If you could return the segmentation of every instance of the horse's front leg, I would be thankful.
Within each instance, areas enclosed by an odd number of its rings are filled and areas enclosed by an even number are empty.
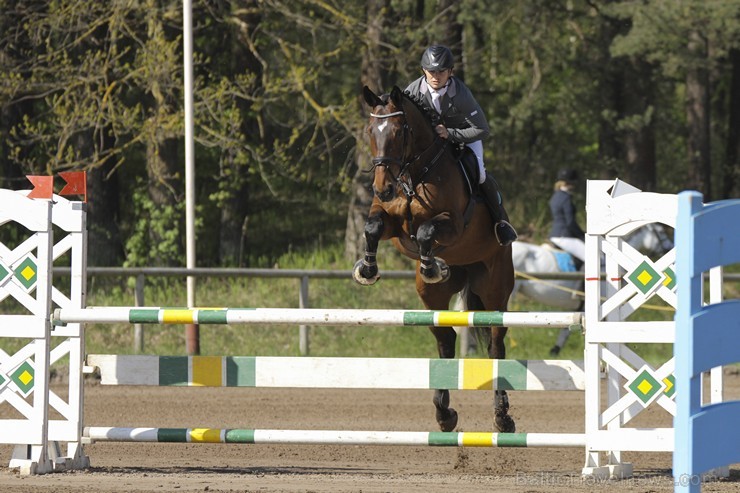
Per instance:
[[[437,310],[448,309],[449,301],[455,292],[461,289],[464,279],[460,270],[453,270],[450,281],[443,284],[428,284],[417,274],[416,284],[417,292],[427,308]],[[441,430],[445,432],[451,432],[456,428],[458,421],[458,414],[454,408],[450,407],[450,393],[448,389],[434,389],[433,403],[436,409],[436,420]],[[433,327],[429,327],[437,342],[438,354],[440,358],[451,359],[455,357],[456,333],[452,327]]]
[[[373,285],[380,277],[376,259],[378,247],[380,240],[384,238],[387,227],[388,218],[386,213],[381,209],[373,207],[367,220],[365,226],[364,236],[365,240],[365,250],[364,257],[356,262],[353,268],[353,279],[361,285]]]
[[[450,407],[450,393],[448,389],[434,389],[433,403],[436,409],[436,413],[435,417],[441,431],[446,432],[451,432],[456,428],[458,421],[458,414],[454,408]],[[456,333],[452,327],[429,327],[437,341],[439,357],[444,358],[451,359],[455,357],[455,349]]]
[[[461,234],[460,222],[455,220],[447,213],[442,213],[427,221],[420,225],[417,231],[417,242],[419,246],[420,262],[419,273],[424,282],[432,284],[444,282],[448,280],[450,275],[449,267],[443,259],[439,259],[434,257],[433,249],[435,244],[444,245],[453,243]]]

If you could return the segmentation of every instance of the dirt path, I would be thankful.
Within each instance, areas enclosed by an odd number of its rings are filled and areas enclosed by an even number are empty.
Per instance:
[[[0,490],[26,493],[236,491],[273,492],[462,492],[495,491],[555,493],[605,491],[672,492],[671,454],[625,454],[635,465],[635,476],[632,480],[597,482],[580,479],[585,454],[582,449],[513,449],[386,446],[302,446],[276,445],[97,443],[85,447],[93,465],[89,471],[22,477],[5,467],[0,468]],[[94,384],[86,388],[85,423],[91,426],[118,426],[435,431],[431,391],[297,390],[292,389],[104,387]],[[581,432],[583,428],[583,392],[511,392],[512,412],[520,432]],[[453,405],[461,415],[458,431],[486,431],[491,429],[490,392],[456,391],[452,393]],[[703,491],[740,491],[740,470],[733,468],[730,480],[707,484]],[[670,422],[668,414],[659,410],[640,418],[660,427]],[[11,448],[0,447],[0,464],[7,465]],[[732,375],[729,386],[740,389],[740,377]]]

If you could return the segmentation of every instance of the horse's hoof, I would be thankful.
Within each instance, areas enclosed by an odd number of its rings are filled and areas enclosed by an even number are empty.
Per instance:
[[[445,419],[441,419],[438,412],[437,419],[441,431],[446,432],[452,432],[456,428],[458,420],[458,415],[456,411],[452,408],[448,408],[448,417]]]
[[[353,279],[359,284],[367,286],[375,284],[380,277],[376,267],[375,274],[368,277],[363,276],[362,270],[366,267],[363,260],[358,260],[355,264],[352,271]]]
[[[449,267],[445,262],[435,258],[435,264],[431,267],[427,269],[421,269],[420,272],[422,280],[428,284],[433,284],[446,282],[450,277],[450,271]]]
[[[550,356],[558,356],[560,352],[561,348],[556,345],[551,348],[549,352]]]
[[[507,414],[502,414],[497,416],[496,414],[494,422],[496,428],[502,433],[514,433],[516,430],[515,422],[511,416]]]
[[[445,262],[438,259],[437,258],[436,262],[439,269],[440,275],[441,278],[439,282],[446,282],[450,277],[450,270],[449,266]]]

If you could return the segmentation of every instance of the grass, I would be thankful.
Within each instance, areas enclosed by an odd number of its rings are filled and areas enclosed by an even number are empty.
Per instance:
[[[376,357],[437,357],[435,340],[426,327],[316,327],[310,327],[310,355],[317,356]],[[423,309],[411,280],[381,279],[375,286],[359,286],[350,279],[312,279],[309,286],[309,304],[315,308]],[[201,355],[298,356],[299,352],[298,327],[285,325],[237,325],[233,326],[201,325],[200,330]],[[300,279],[228,278],[199,278],[196,287],[197,306],[213,307],[254,307],[295,308],[299,306],[298,296]],[[514,359],[547,359],[560,329],[512,328],[507,335],[507,357]],[[86,331],[86,353],[134,354],[134,328],[128,324],[88,324]],[[89,279],[87,306],[132,306],[134,298],[133,279],[97,278]],[[144,325],[144,353],[162,355],[185,355],[185,330],[183,325]],[[303,254],[292,253],[280,259],[280,267],[298,269],[350,269],[352,262],[343,259],[340,246]],[[170,278],[149,278],[145,292],[145,306],[186,306],[186,289],[184,279]],[[632,345],[638,353],[652,364],[659,365],[672,357],[672,345]],[[411,269],[414,265],[398,254],[388,245],[383,245],[379,254],[381,271]],[[571,335],[559,357],[565,359],[583,359],[583,335],[576,333]],[[674,314],[664,306],[654,310],[640,308],[630,320],[671,320]],[[510,302],[509,311],[557,311],[522,297],[516,297]],[[16,350],[28,341],[19,340],[14,348],[13,341],[5,341],[7,351]],[[5,312],[6,300],[0,304],[0,312]]]
[[[375,357],[437,357],[435,340],[426,327],[316,327],[310,327],[310,355],[315,356]],[[216,355],[298,356],[299,352],[298,326],[281,325],[245,325],[225,326],[201,325],[200,330],[201,355]],[[315,308],[423,309],[416,294],[413,281],[381,279],[375,286],[359,286],[351,280],[312,279],[309,288],[309,304]],[[299,279],[221,278],[198,279],[196,296],[197,306],[220,307],[273,307],[298,308]],[[547,359],[560,329],[512,328],[507,336],[507,357],[515,359]],[[130,325],[89,324],[87,330],[87,353],[134,354],[133,329]],[[145,325],[145,352],[149,354],[172,355],[185,355],[185,326]],[[133,289],[120,282],[93,280],[88,290],[88,306],[132,306],[134,297]],[[338,248],[302,255],[294,253],[281,259],[279,263],[281,268],[336,269],[349,269],[351,263],[343,259]],[[184,280],[157,279],[149,281],[146,288],[146,306],[186,306],[186,300]],[[388,247],[379,253],[381,271],[411,269],[414,265]],[[652,363],[661,364],[672,356],[672,345],[647,345],[636,349]],[[558,357],[565,359],[583,359],[583,335],[574,333]],[[519,297],[510,302],[509,311],[555,311],[550,307]],[[654,317],[660,320],[672,320],[672,312],[646,310],[640,309],[634,318],[648,320]]]

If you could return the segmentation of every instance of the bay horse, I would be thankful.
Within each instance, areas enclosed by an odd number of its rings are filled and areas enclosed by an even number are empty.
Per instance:
[[[365,254],[353,267],[353,279],[363,285],[372,285],[380,278],[376,257],[379,241],[390,239],[398,251],[416,261],[416,290],[425,307],[431,310],[448,310],[452,295],[464,291],[467,310],[505,311],[514,285],[514,275],[511,246],[501,246],[495,237],[493,220],[484,203],[475,197],[462,172],[456,156],[447,140],[438,137],[434,129],[436,113],[395,86],[389,94],[378,96],[365,86],[362,94],[371,109],[368,128],[374,176],[373,185],[374,196],[364,230]],[[450,405],[449,389],[436,389],[433,397],[437,423],[442,431],[453,431],[457,425],[458,414]],[[496,390],[494,396],[494,424],[500,432],[515,432],[515,422],[508,413],[509,401],[505,390]],[[456,333],[452,327],[429,327],[437,342],[438,356],[442,358],[455,358]],[[505,359],[504,337],[508,327],[491,327],[488,342],[488,356],[493,359]]]

